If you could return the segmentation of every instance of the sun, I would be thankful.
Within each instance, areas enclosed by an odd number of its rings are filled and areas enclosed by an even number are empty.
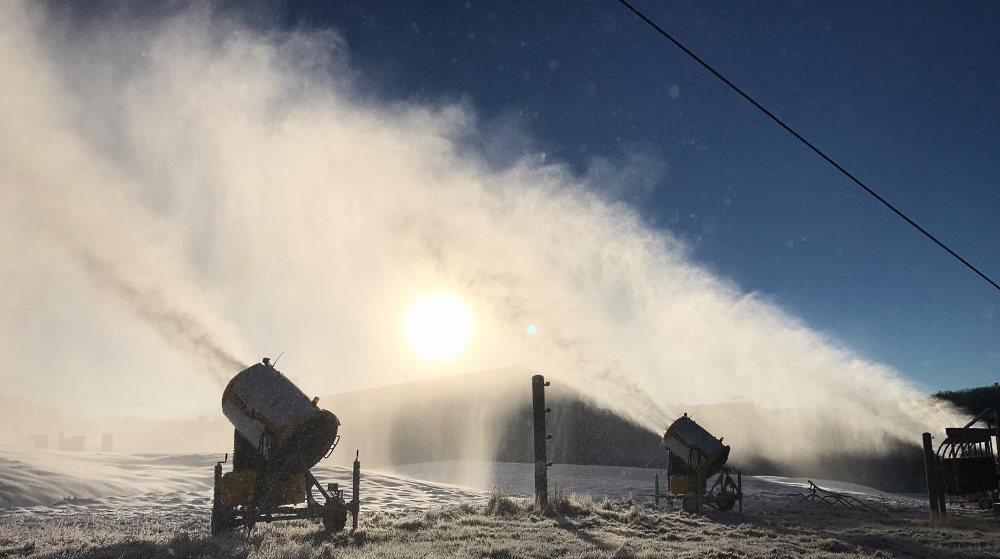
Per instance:
[[[415,352],[425,359],[434,360],[444,360],[454,357],[465,347],[471,338],[473,330],[472,317],[464,305],[456,297],[442,293],[422,297],[411,306],[406,318],[406,330],[408,341]]]

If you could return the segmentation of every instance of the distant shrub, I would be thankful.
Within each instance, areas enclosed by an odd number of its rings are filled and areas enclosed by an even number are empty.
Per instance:
[[[637,555],[630,549],[621,545],[614,553],[611,557],[611,559],[637,559]]]
[[[493,549],[491,548],[484,553],[482,557],[489,559],[515,559],[517,556],[510,550],[505,548]]]
[[[636,523],[642,521],[644,517],[644,514],[642,510],[639,506],[634,504],[623,516],[622,519],[629,523]]]
[[[506,487],[502,486],[496,486],[492,491],[489,499],[487,503],[485,513],[491,516],[514,516],[518,513],[520,508],[517,502]]]
[[[424,511],[423,518],[426,522],[431,524],[443,520],[449,520],[454,517],[454,513],[450,508],[443,506],[434,506]]]
[[[591,496],[567,492],[554,483],[553,489],[549,495],[548,509],[544,512],[547,514],[562,516],[574,516],[592,513],[597,505]]]
[[[427,523],[423,519],[415,518],[411,518],[397,523],[396,527],[402,530],[409,531],[414,531],[423,529],[427,527]]]

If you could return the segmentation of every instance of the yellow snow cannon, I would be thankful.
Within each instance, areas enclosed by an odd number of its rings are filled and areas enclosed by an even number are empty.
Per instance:
[[[661,494],[658,473],[655,482],[655,501],[665,499],[671,502],[676,498],[682,499],[683,508],[689,512],[699,512],[703,505],[710,505],[723,512],[731,510],[737,503],[742,511],[742,479],[741,472],[725,466],[730,453],[730,446],[724,445],[721,438],[716,438],[685,413],[668,427],[661,442],[667,451],[667,492]]]
[[[217,534],[245,526],[249,532],[257,522],[299,519],[321,519],[329,532],[342,531],[350,512],[356,530],[359,510],[360,463],[356,455],[353,468],[352,499],[348,504],[338,484],[330,484],[324,488],[310,472],[310,468],[332,453],[339,441],[340,422],[334,414],[318,407],[318,398],[311,399],[266,359],[238,373],[225,388],[222,398],[222,412],[235,427],[232,471],[222,474],[222,465],[226,460],[216,463],[212,515],[212,533]]]

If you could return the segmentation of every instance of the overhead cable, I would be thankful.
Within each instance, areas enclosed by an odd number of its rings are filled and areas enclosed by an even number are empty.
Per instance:
[[[624,6],[663,37],[669,41],[778,125],[802,143],[875,199],[902,219],[1000,292],[1000,285],[986,274],[915,221],[854,175],[799,133],[726,77],[626,0],[617,0]]]

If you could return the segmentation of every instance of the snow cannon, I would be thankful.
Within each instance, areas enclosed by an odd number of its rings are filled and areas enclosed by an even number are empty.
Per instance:
[[[716,438],[685,413],[668,427],[661,442],[667,451],[667,493],[660,493],[658,473],[655,480],[655,497],[657,504],[662,498],[672,502],[674,498],[681,498],[684,509],[690,512],[699,512],[703,505],[710,505],[724,512],[730,510],[738,503],[742,511],[742,493],[741,472],[725,466],[730,453],[730,446],[724,445],[721,438]],[[710,487],[709,482],[715,480]]]
[[[222,395],[222,412],[234,426],[237,434],[256,451],[265,453],[272,462],[273,468],[287,474],[305,471],[315,465],[333,449],[339,440],[338,431],[340,422],[334,414],[318,407],[318,399],[312,400],[265,359],[261,363],[255,364],[239,373],[229,382]]]
[[[333,452],[339,441],[340,420],[331,412],[318,407],[319,398],[310,398],[265,358],[260,362],[238,373],[225,388],[222,398],[222,411],[235,428],[231,472],[222,473],[222,466],[229,457],[216,464],[212,516],[212,533],[217,534],[245,526],[249,534],[256,522],[312,518],[321,520],[328,531],[335,532],[344,529],[348,513],[352,514],[354,530],[358,526],[360,463],[357,456],[354,462],[351,503],[346,502],[338,484],[329,484],[325,489],[309,470]]]
[[[662,444],[672,455],[676,457],[693,473],[704,480],[720,471],[727,462],[731,447],[722,444],[722,439],[717,439],[692,419],[685,414],[669,426],[663,437]],[[693,489],[693,486],[687,484],[693,483],[696,479],[677,476],[671,483],[671,489],[675,484],[678,488]]]
[[[924,433],[925,465],[928,478],[929,501],[932,516],[945,515],[947,506],[946,495],[962,497],[968,501],[977,503],[980,508],[986,510],[1000,507],[1000,460],[995,449],[1000,447],[1000,407],[990,407],[981,412],[963,427],[945,429],[946,437],[934,453],[930,433]]]

